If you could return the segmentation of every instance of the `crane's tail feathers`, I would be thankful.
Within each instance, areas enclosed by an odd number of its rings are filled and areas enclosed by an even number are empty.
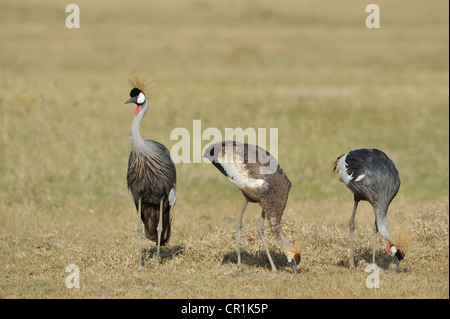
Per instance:
[[[157,227],[159,222],[160,209],[160,205],[142,203],[142,219],[144,223],[145,227],[145,235],[148,239],[157,243],[158,239]],[[172,218],[171,213],[171,208],[166,201],[163,206],[162,223],[162,229],[161,241],[160,243],[162,247],[168,244],[170,239],[171,231]]]
[[[164,246],[168,244],[170,239],[173,219],[174,216],[172,207],[169,205],[164,209],[163,216],[163,234],[165,239],[164,244],[160,244]]]

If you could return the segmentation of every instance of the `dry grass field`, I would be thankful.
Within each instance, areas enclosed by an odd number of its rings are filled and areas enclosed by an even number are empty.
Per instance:
[[[0,1],[0,298],[226,298],[308,299],[313,298],[449,298],[449,128],[448,1],[376,0],[381,12],[380,29],[368,29],[365,25],[367,1],[217,1],[195,0],[169,1],[75,1],[80,9],[80,29],[67,29],[64,1]],[[229,128],[278,128],[278,159],[293,185],[283,219],[283,229],[289,239],[303,238],[302,260],[297,275],[291,274],[285,258],[266,227],[266,239],[279,271],[273,274],[256,231],[261,210],[256,204],[249,205],[243,220],[243,276],[236,276],[236,221],[243,202],[241,192],[208,163],[177,163],[178,205],[170,244],[162,249],[162,264],[156,268],[156,245],[144,239],[144,267],[138,267],[136,213],[125,180],[130,147],[129,132],[135,108],[125,104],[130,88],[126,78],[133,69],[142,69],[155,75],[161,89],[141,127],[142,138],[158,140],[170,148],[178,141],[169,139],[171,131],[179,126],[192,132],[193,120],[201,120],[202,127]],[[349,221],[353,205],[352,193],[331,172],[336,157],[350,150],[364,147],[384,150],[399,168],[402,185],[388,212],[388,224],[392,231],[401,230],[411,236],[409,251],[397,274],[392,258],[385,250],[386,242],[378,235],[377,263],[380,268],[380,288],[367,289],[365,267],[371,263],[373,212],[368,203],[361,203],[356,218],[356,272],[349,272]],[[80,288],[68,289],[65,284],[68,264],[76,264],[80,271]]]

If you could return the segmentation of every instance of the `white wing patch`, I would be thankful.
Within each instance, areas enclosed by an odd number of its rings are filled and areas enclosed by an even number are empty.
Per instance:
[[[169,204],[172,208],[173,207],[175,202],[176,202],[176,188],[172,188],[169,194]]]
[[[263,179],[255,179],[250,177],[247,170],[243,159],[239,155],[234,153],[231,147],[225,147],[225,155],[222,151],[216,160],[220,163],[227,174],[229,179],[233,184],[239,188],[247,187],[256,188],[263,186],[265,182]]]
[[[345,161],[347,154],[340,158],[337,164],[337,169],[340,175],[341,179],[344,183],[346,186],[353,178],[353,176],[348,174],[347,171],[347,166],[348,166]]]
[[[362,174],[358,176],[355,180],[357,182],[358,182],[363,178],[365,177],[365,174]]]

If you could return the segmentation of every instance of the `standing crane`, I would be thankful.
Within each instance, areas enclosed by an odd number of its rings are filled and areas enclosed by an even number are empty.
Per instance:
[[[131,140],[131,151],[129,157],[127,176],[127,182],[128,188],[131,192],[138,213],[137,230],[139,238],[139,265],[142,265],[141,250],[141,245],[142,221],[145,227],[145,235],[148,239],[157,243],[157,265],[159,265],[160,259],[160,247],[168,244],[171,233],[171,225],[176,202],[176,170],[168,149],[160,143],[152,140],[143,140],[140,134],[140,125],[142,120],[149,108],[149,102],[144,90],[146,85],[139,80],[129,81],[137,84],[142,88],[134,87],[130,93],[130,97],[125,103],[134,103],[138,106],[135,111],[135,117],[132,123],[130,136]]]
[[[245,201],[238,218],[237,225],[237,253],[238,272],[242,272],[241,261],[241,241],[242,219],[248,202],[257,203],[262,207],[262,212],[259,225],[257,231],[266,251],[273,273],[276,269],[268,248],[264,235],[264,222],[266,215],[270,222],[272,233],[286,256],[288,262],[294,273],[297,273],[297,266],[300,262],[301,258],[299,248],[292,245],[286,240],[281,229],[281,220],[287,201],[291,183],[276,160],[269,152],[258,146],[249,144],[245,144],[235,141],[222,141],[211,145],[205,150],[203,157],[208,158],[216,168],[228,178],[235,186],[239,188],[244,196]]]
[[[362,200],[367,201],[372,205],[375,216],[375,223],[373,229],[373,263],[375,263],[376,243],[376,236],[378,231],[385,240],[389,241],[386,249],[392,253],[397,264],[397,271],[400,262],[405,256],[403,252],[394,245],[396,245],[387,227],[387,213],[389,205],[398,192],[400,185],[400,181],[399,174],[393,162],[386,154],[379,150],[375,149],[358,149],[342,155],[337,158],[334,164],[334,173],[338,174],[339,178],[354,194],[354,203],[353,212],[349,224],[351,242],[350,247],[351,254],[350,269],[355,269],[354,256],[354,234],[355,225],[354,221],[358,203]]]

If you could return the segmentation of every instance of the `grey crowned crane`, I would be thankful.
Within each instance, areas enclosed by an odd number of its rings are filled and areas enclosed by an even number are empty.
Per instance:
[[[150,94],[151,87],[141,73],[130,78],[131,84],[137,86],[130,91],[130,97],[125,103],[136,103],[135,117],[132,123],[130,136],[131,142],[131,151],[129,157],[127,176],[127,184],[138,212],[137,230],[139,238],[139,265],[142,265],[141,250],[141,240],[142,226],[141,219],[144,224],[146,237],[157,244],[157,266],[160,261],[160,247],[168,244],[170,237],[172,220],[176,202],[176,170],[168,149],[160,143],[152,140],[143,140],[140,134],[141,121],[149,109],[149,100],[146,94]]]
[[[398,248],[394,238],[390,233],[387,226],[387,214],[389,205],[398,192],[400,185],[400,181],[399,174],[392,160],[383,152],[377,149],[358,149],[342,155],[335,160],[333,171],[339,176],[339,180],[343,182],[354,194],[354,203],[353,212],[349,222],[350,236],[351,241],[350,246],[351,255],[350,264],[350,269],[355,269],[354,256],[354,233],[355,225],[354,221],[357,208],[359,201],[367,201],[372,205],[375,216],[375,223],[373,229],[373,263],[375,263],[376,243],[376,236],[378,231],[385,240],[389,241],[386,249],[392,253],[397,264],[397,271],[399,266],[400,261],[404,258],[405,254]]]

